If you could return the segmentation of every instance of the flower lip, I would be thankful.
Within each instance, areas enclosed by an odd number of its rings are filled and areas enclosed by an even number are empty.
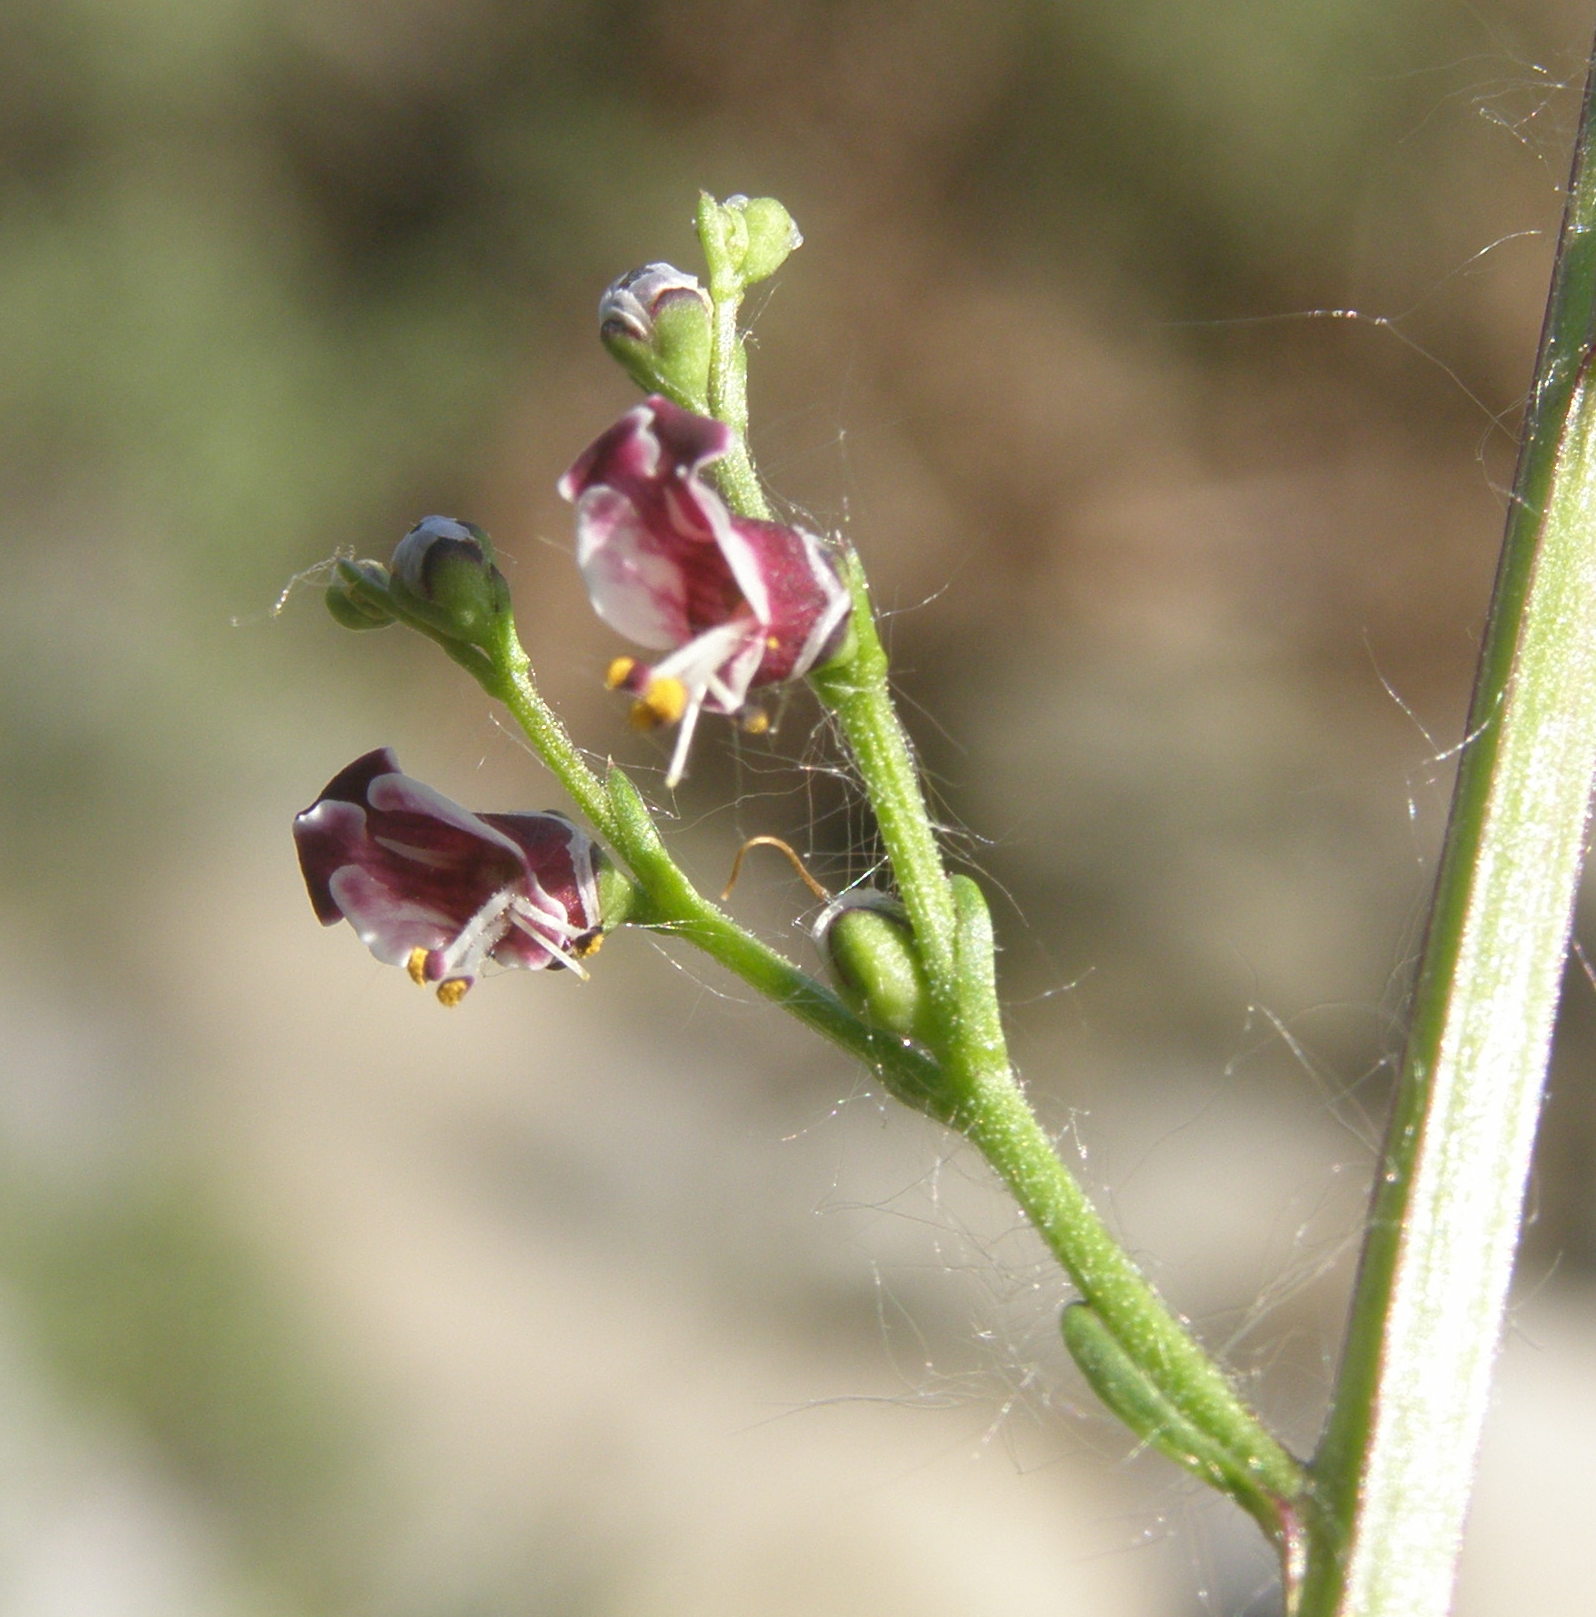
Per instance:
[[[666,783],[680,779],[688,739],[700,710],[747,717],[749,691],[801,677],[831,656],[842,642],[851,602],[834,557],[820,538],[800,528],[735,515],[701,473],[732,446],[728,427],[654,395],[625,415],[580,455],[559,482],[559,492],[576,505],[579,564],[595,610],[612,627],[641,646],[668,654],[628,678],[627,688],[645,693],[652,679],[679,679],[687,694],[681,735]]]
[[[598,849],[582,831],[559,814],[474,814],[400,771],[394,752],[382,747],[356,760],[336,775],[294,823],[296,847],[313,910],[325,926],[346,918],[379,961],[407,966],[417,981],[435,985],[444,1004],[457,1003],[488,960],[529,970],[559,965],[583,973],[578,959],[592,948],[602,929],[597,882]]]

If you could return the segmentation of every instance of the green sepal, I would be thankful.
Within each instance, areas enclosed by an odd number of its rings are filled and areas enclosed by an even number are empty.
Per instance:
[[[862,1019],[900,1036],[926,1042],[929,1026],[929,995],[922,967],[901,902],[876,890],[860,890],[846,895],[826,909],[814,931],[840,996]]]
[[[789,212],[779,201],[769,197],[756,198],[732,197],[723,206],[738,220],[732,231],[739,242],[738,267],[744,286],[752,285],[774,273],[802,243],[803,238]]]
[[[327,587],[324,598],[328,611],[339,624],[348,629],[362,631],[386,627],[397,621],[387,602],[388,588],[388,571],[381,564],[370,560],[355,562],[340,559],[337,563],[338,579]]]

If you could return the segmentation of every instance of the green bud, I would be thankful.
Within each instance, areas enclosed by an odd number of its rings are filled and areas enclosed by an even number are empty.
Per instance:
[[[646,392],[663,394],[683,406],[701,413],[706,411],[712,337],[710,299],[696,278],[665,263],[652,263],[621,277],[608,288],[599,303],[600,337],[608,351]]]
[[[397,614],[417,621],[450,638],[491,649],[510,610],[509,586],[495,565],[492,542],[480,527],[443,516],[429,516],[412,528],[400,542],[393,556],[389,597]]]
[[[354,562],[340,559],[337,563],[338,579],[327,588],[324,598],[329,612],[342,626],[354,630],[366,630],[385,627],[397,620],[386,604],[389,584],[388,570],[379,563],[369,560]]]
[[[833,902],[815,924],[814,935],[827,960],[833,980],[846,1003],[867,1020],[895,1034],[923,1042],[930,997],[903,906],[891,895],[872,889],[856,889]]]
[[[717,297],[733,294],[773,274],[803,240],[788,211],[775,199],[734,196],[721,203],[702,193],[697,216],[700,240],[710,269],[710,286]]]
[[[780,202],[772,198],[749,198],[739,195],[727,199],[723,208],[735,217],[735,223],[729,223],[728,240],[744,285],[751,285],[772,275],[802,243],[803,238],[791,216]]]

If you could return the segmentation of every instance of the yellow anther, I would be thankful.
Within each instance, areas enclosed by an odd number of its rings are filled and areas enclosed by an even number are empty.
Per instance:
[[[426,985],[425,967],[430,952],[420,946],[411,951],[406,964],[407,971],[411,979],[418,987]]]
[[[635,727],[646,730],[662,725],[676,724],[682,717],[687,708],[687,691],[682,682],[674,677],[662,677],[651,680],[642,695],[631,707],[631,721]]]
[[[762,709],[754,709],[746,714],[741,721],[741,730],[750,735],[763,735],[770,729],[770,715]]]
[[[637,665],[635,659],[624,656],[614,658],[609,666],[605,678],[606,688],[613,690],[621,686],[626,682]]]
[[[465,997],[471,986],[470,980],[462,978],[447,979],[439,984],[436,993],[439,1003],[448,1008],[456,1007]]]
[[[595,932],[591,937],[575,946],[573,952],[577,958],[586,959],[597,953],[603,944],[605,936],[604,932]]]

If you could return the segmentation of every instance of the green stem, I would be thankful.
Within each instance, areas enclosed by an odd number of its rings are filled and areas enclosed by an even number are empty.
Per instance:
[[[708,389],[709,413],[730,429],[733,441],[726,455],[714,465],[714,475],[729,504],[743,515],[766,521],[772,517],[748,447],[747,364],[738,319],[744,288],[742,278],[733,264],[725,242],[725,218],[718,202],[701,192],[697,216],[698,232],[708,271],[708,288],[712,304],[712,331]]]
[[[1235,1394],[1228,1380],[1168,1309],[1103,1223],[1073,1176],[1067,1171],[1017,1086],[1005,1080],[985,1082],[959,1125],[1007,1185],[1037,1231],[1126,1355],[1182,1414],[1243,1461],[1256,1482],[1283,1506],[1298,1496],[1304,1483],[1301,1469]],[[1278,1517],[1268,1525],[1277,1534],[1283,1525]]]
[[[1596,748],[1596,407],[1588,377],[1596,326],[1596,171],[1591,162],[1591,84],[1588,89],[1528,420],[1387,1142],[1384,1148],[1332,1411],[1313,1467],[1325,1528],[1311,1549],[1303,1617],[1439,1617],[1447,1608],[1512,1262],[1580,862]]]
[[[954,905],[940,851],[929,819],[913,754],[890,694],[888,660],[875,623],[864,572],[856,554],[850,551],[845,565],[854,606],[849,641],[842,656],[811,675],[811,683],[839,724],[866,787],[886,852],[922,956],[933,998],[946,1005],[956,997]]]
[[[529,659],[519,639],[512,621],[506,616],[493,655],[492,672],[477,675],[486,690],[506,705],[537,753],[603,839],[614,842],[616,834],[616,820],[606,786],[588,764],[560,720],[542,699],[532,678]]]
[[[742,928],[700,894],[663,845],[650,812],[628,777],[614,768],[607,779],[614,847],[638,880],[641,895],[630,921],[687,938],[760,992],[874,1070],[898,1098],[926,1110],[943,1085],[938,1064],[924,1050],[896,1036],[869,1026],[849,1010],[835,994]]]

